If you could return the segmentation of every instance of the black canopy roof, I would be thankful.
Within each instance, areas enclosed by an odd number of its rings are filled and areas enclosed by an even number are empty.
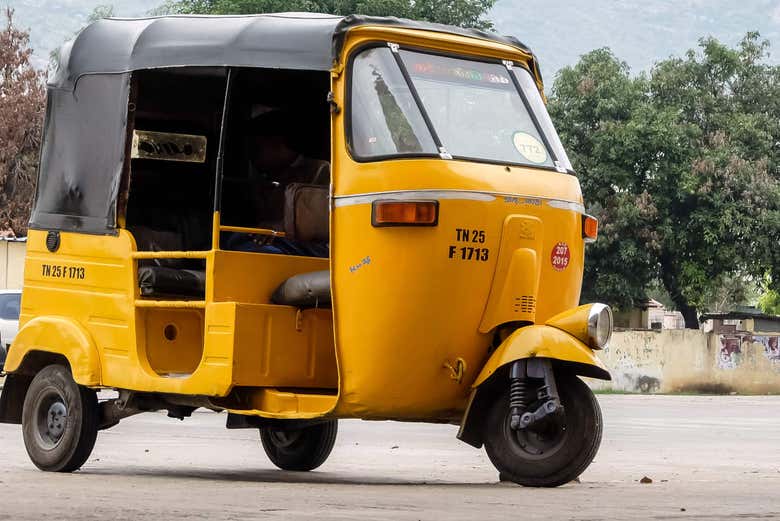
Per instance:
[[[50,87],[72,90],[77,80],[85,74],[119,73],[152,68],[184,66],[237,66],[315,70],[329,70],[340,53],[346,33],[352,28],[369,25],[391,26],[461,35],[504,43],[531,55],[531,51],[517,39],[483,31],[401,19],[352,15],[345,17],[312,13],[281,13],[243,16],[196,16],[192,15],[157,17],[137,19],[103,19],[88,26],[74,40],[61,47],[59,66],[49,79]],[[540,75],[534,59],[531,67]]]
[[[329,71],[340,55],[345,38],[350,29],[361,26],[389,26],[454,34],[503,43],[532,56],[531,66],[540,81],[538,68],[530,51],[516,39],[479,31],[399,19],[356,16],[341,17],[319,14],[284,13],[246,16],[180,16],[137,19],[105,19],[91,24],[61,50],[59,65],[50,78],[36,198],[29,228],[100,234],[116,234],[117,202],[127,151],[128,109],[132,72],[145,69],[181,67],[253,67]]]

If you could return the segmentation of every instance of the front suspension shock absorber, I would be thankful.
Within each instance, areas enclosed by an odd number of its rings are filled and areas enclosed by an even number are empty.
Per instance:
[[[510,412],[510,429],[517,430],[521,424],[520,420],[528,405],[527,382],[525,366],[525,362],[521,360],[513,363],[510,369],[510,398],[509,402]]]

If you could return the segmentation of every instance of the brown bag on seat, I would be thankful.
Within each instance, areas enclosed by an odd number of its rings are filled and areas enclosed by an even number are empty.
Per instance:
[[[285,190],[284,225],[285,236],[292,240],[308,242],[313,241],[321,241],[325,242],[329,240],[329,188],[321,185],[298,183],[290,183]]]

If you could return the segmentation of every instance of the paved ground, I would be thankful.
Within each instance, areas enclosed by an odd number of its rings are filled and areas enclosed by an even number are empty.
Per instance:
[[[19,428],[0,424],[0,520],[71,519],[75,520],[260,519],[424,519],[429,520],[556,519],[780,519],[780,397],[600,396],[606,427],[601,451],[581,482],[550,490],[527,489],[497,482],[497,476],[484,453],[457,442],[453,426],[342,421],[339,440],[330,460],[317,471],[303,475],[276,471],[264,456],[254,431],[224,431],[224,415],[201,413],[182,423],[159,414],[135,417],[100,435],[93,457],[81,471],[72,475],[51,475],[34,470],[25,453]],[[652,484],[638,483],[645,474],[654,480]]]

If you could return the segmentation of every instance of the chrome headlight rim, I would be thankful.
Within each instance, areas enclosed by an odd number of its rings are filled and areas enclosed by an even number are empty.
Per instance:
[[[596,303],[591,306],[588,317],[588,344],[593,349],[605,349],[609,344],[612,336],[614,320],[611,308],[605,304]],[[608,323],[608,331],[605,339],[600,341],[599,336],[599,327],[604,316]]]

